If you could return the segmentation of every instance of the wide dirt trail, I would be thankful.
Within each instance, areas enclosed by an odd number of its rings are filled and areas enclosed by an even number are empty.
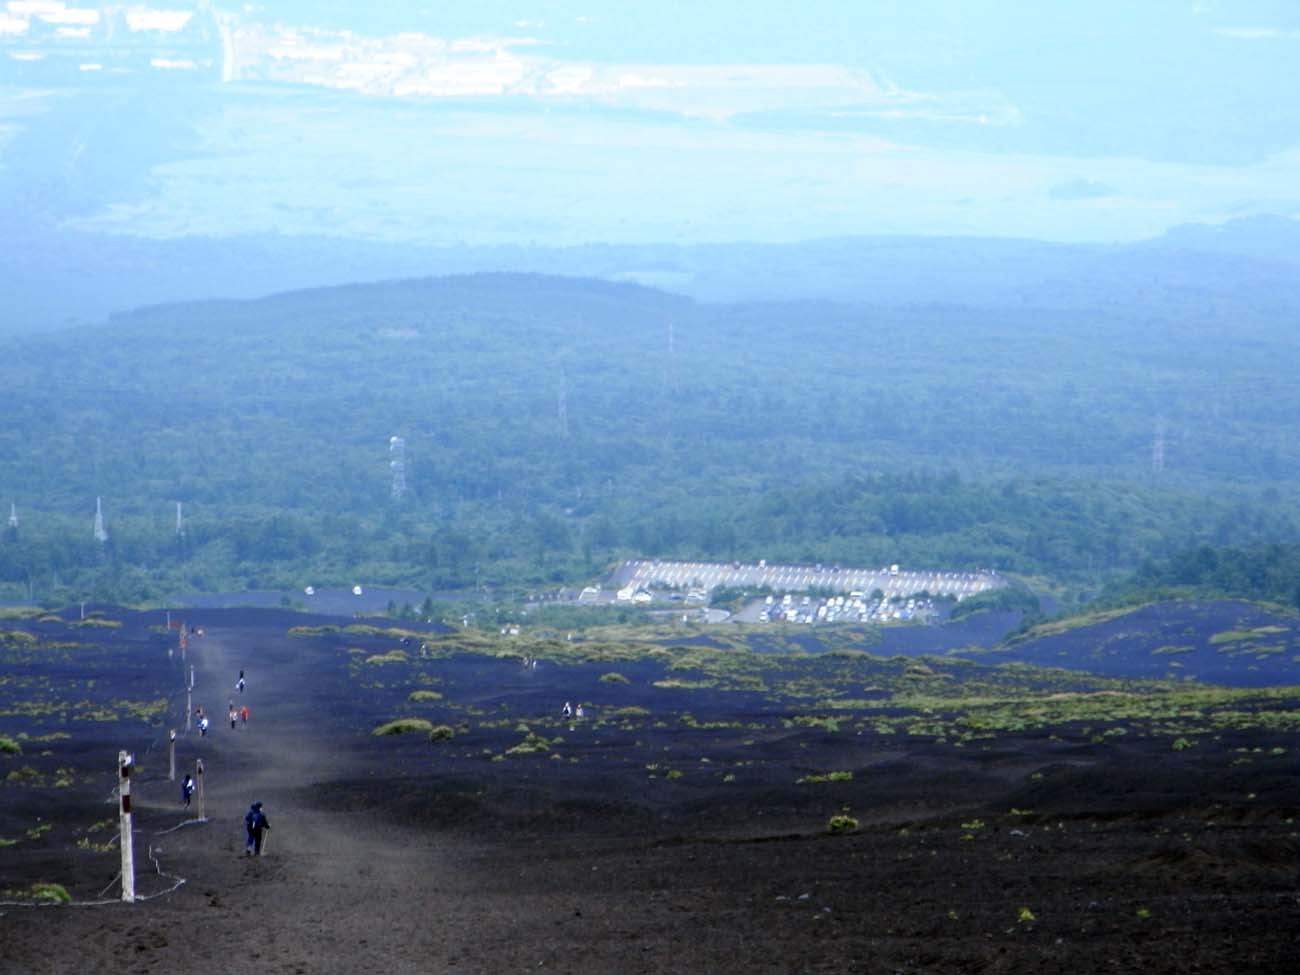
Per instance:
[[[135,789],[137,888],[142,895],[166,886],[152,874],[151,849],[165,872],[187,880],[175,893],[144,903],[59,911],[57,945],[13,946],[0,972],[126,972],[198,972],[393,973],[440,970],[449,947],[447,919],[452,913],[444,884],[454,873],[431,837],[372,822],[359,814],[326,810],[312,803],[326,782],[363,773],[346,748],[333,747],[320,717],[331,704],[314,693],[313,662],[293,640],[265,631],[208,629],[192,642],[188,661],[197,671],[193,702],[210,716],[211,728],[202,738],[192,726],[177,742],[178,779],[202,757],[207,823],[174,828],[188,817],[178,806],[179,785],[166,780],[165,749],[150,756]],[[263,801],[272,827],[264,857],[245,857],[243,815],[253,799]],[[230,730],[227,701],[250,708],[249,725]],[[242,696],[234,687],[241,666],[249,681]],[[38,926],[53,920],[54,911],[31,918]]]
[[[316,972],[367,970],[368,957],[376,971],[424,971],[443,945],[429,930],[430,908],[445,897],[440,883],[450,872],[429,837],[394,829],[361,815],[322,809],[311,802],[332,780],[366,773],[328,734],[331,700],[316,688],[318,663],[293,639],[210,628],[192,646],[197,670],[196,701],[211,687],[217,696],[204,708],[221,722],[202,744],[212,746],[208,814],[213,821],[208,843],[220,882],[214,899],[228,907],[229,936],[244,943],[244,955],[262,970]],[[272,827],[264,857],[243,857],[243,814],[254,798],[263,802]],[[231,731],[225,718],[227,701],[251,708],[250,725]],[[247,673],[247,686],[242,696],[234,688],[240,669]],[[214,774],[220,761],[237,771],[233,777]]]

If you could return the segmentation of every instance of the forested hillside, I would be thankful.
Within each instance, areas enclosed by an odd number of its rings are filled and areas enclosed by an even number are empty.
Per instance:
[[[1169,594],[1215,597],[1233,597],[1277,603],[1300,610],[1300,545],[1274,543],[1243,548],[1203,545],[1180,552],[1167,559],[1145,561],[1131,577],[1113,586],[1105,595],[1108,602],[1116,604],[1139,602]]]
[[[371,581],[429,586],[528,586],[583,578],[624,554],[996,567],[1085,587],[1196,543],[1239,544],[1300,538],[1293,486],[1300,481],[1300,391],[1287,366],[1300,359],[1296,328],[1253,297],[1202,309],[1097,301],[1092,309],[988,311],[939,306],[892,309],[822,303],[707,305],[635,286],[539,276],[481,275],[291,293],[253,302],[219,302],[149,308],[100,326],[7,342],[0,350],[0,517],[16,502],[20,527],[0,544],[0,584],[12,598],[97,596],[136,601],[189,590]],[[406,438],[408,497],[390,499],[389,437]],[[96,495],[103,497],[110,541],[101,547],[90,534]],[[174,537],[175,501],[185,503],[186,536]],[[1152,470],[1155,438],[1163,442],[1163,471]]]

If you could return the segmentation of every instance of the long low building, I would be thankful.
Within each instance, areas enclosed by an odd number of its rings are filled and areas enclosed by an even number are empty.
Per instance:
[[[897,565],[874,569],[798,565],[698,562],[663,560],[627,560],[611,575],[610,584],[623,592],[667,588],[710,590],[718,588],[767,589],[777,593],[819,590],[848,594],[857,592],[867,595],[880,591],[886,598],[909,597],[924,592],[934,596],[950,596],[960,600],[984,591],[1005,586],[1006,582],[997,573],[989,571],[955,572],[903,570]]]

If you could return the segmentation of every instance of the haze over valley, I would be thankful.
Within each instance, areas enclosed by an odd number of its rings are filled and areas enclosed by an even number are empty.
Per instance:
[[[117,970],[355,972],[660,972],[1283,971],[1294,955],[1300,792],[1300,15],[1270,0],[1035,5],[1012,1],[606,4],[536,0],[468,4],[0,0],[0,936],[7,962],[31,973]]]

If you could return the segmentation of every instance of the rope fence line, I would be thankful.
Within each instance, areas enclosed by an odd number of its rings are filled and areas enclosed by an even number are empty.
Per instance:
[[[0,900],[0,907],[29,908],[58,907],[84,907],[105,906],[124,903],[120,898],[107,899],[104,895],[123,879],[120,869],[93,900],[83,901],[74,900],[64,901],[52,898],[45,898],[30,900]],[[154,847],[150,844],[147,855],[154,865],[156,875],[166,880],[173,881],[170,887],[152,894],[135,896],[135,901],[147,901],[171,894],[189,881],[185,878],[163,872]],[[203,817],[184,821],[169,829],[153,832],[154,837],[174,833],[188,826],[207,824],[210,819]],[[161,740],[165,721],[157,726],[155,733],[145,746],[143,755],[149,756]],[[116,785],[104,802],[116,804],[119,800],[119,789]],[[186,693],[183,689],[167,696],[169,706],[179,702],[181,694]],[[118,842],[118,836],[110,837],[107,845],[111,846]],[[136,828],[133,833],[145,832]],[[188,713],[183,719],[188,722]]]
[[[163,836],[173,833],[190,826],[199,825],[204,825],[210,822],[210,819],[206,817],[185,820],[177,825],[168,829],[154,832],[153,836]]]
[[[49,898],[26,901],[0,900],[0,907],[33,908],[66,907],[90,907],[116,905],[124,903],[120,898],[105,898],[104,894],[122,879],[120,870],[99,893],[96,899],[85,901],[61,901]],[[154,864],[156,875],[173,883],[170,887],[152,894],[136,896],[135,901],[146,901],[156,899],[173,893],[188,882],[187,878],[163,872],[153,845],[148,848],[148,857]]]

